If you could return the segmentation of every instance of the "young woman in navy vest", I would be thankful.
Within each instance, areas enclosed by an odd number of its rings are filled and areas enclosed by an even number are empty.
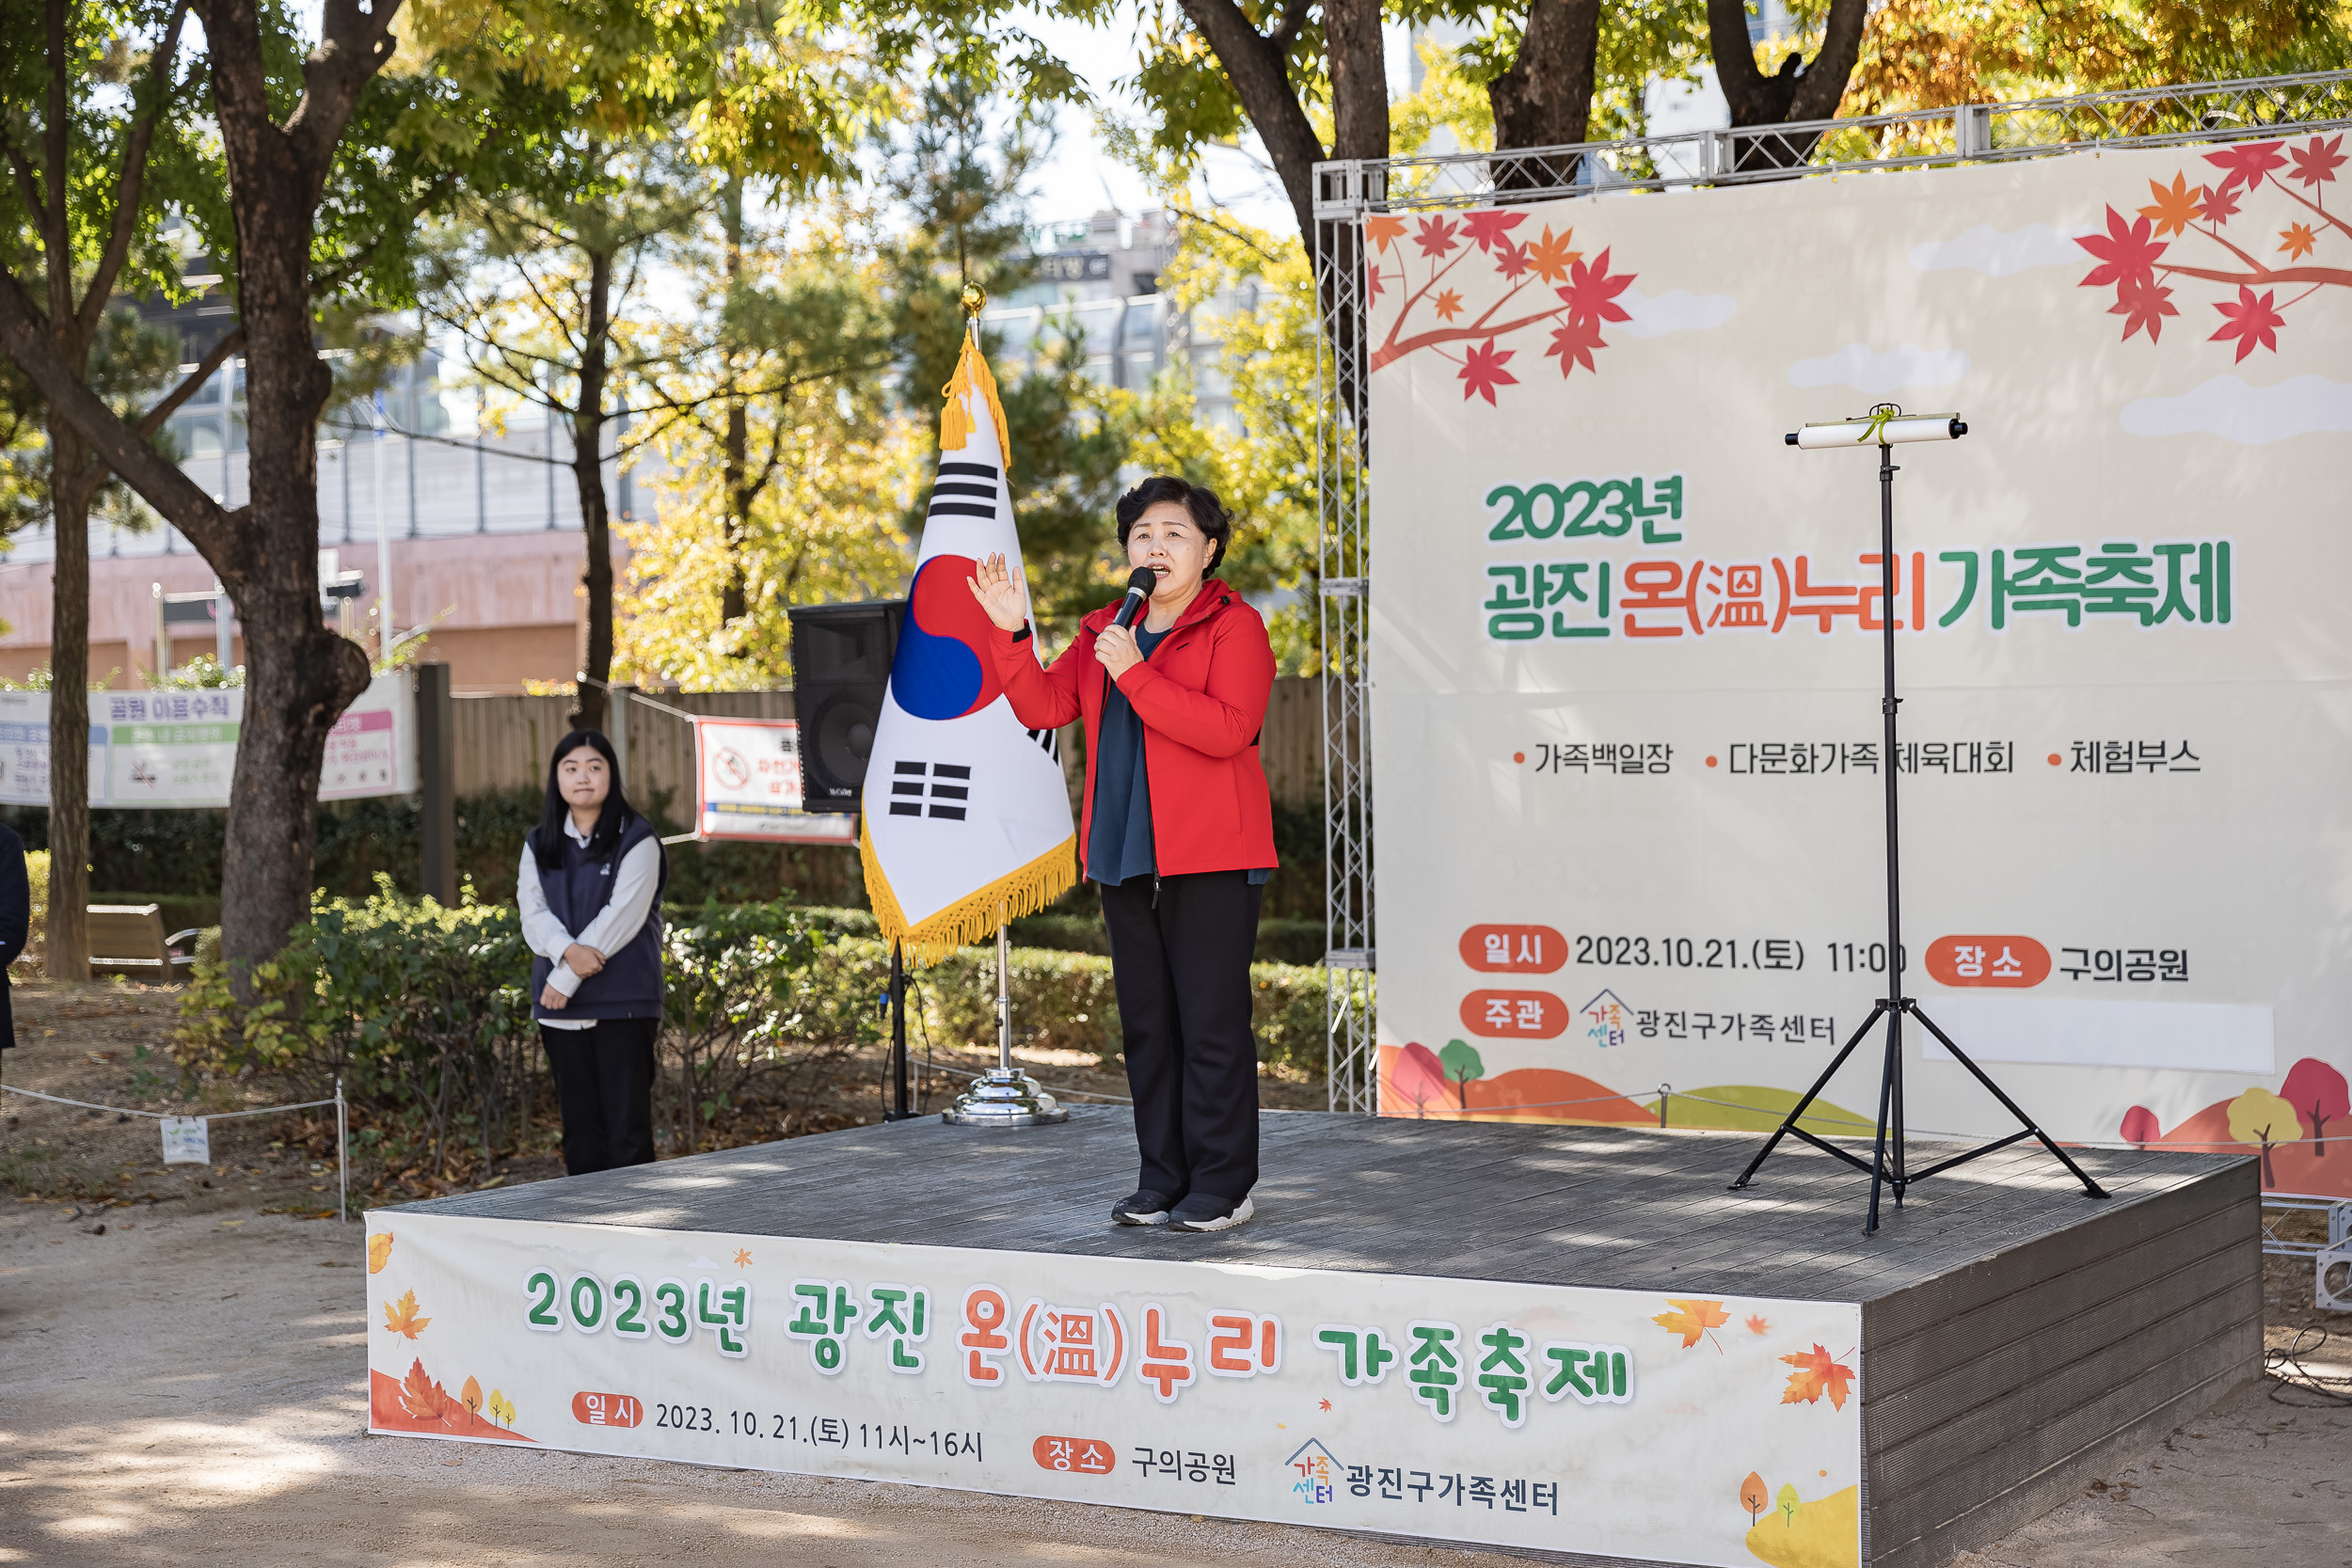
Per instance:
[[[526,942],[536,956],[531,977],[533,1009],[558,1090],[566,1173],[576,1175],[654,1161],[651,1106],[655,1042],[662,1013],[660,895],[667,877],[666,854],[650,822],[628,806],[610,741],[597,731],[574,731],[556,745],[551,760],[542,821],[528,837],[519,870],[518,899]]]

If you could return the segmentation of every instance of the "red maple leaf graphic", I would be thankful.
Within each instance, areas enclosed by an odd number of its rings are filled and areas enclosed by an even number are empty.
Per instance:
[[[2166,242],[2153,240],[2150,219],[2143,217],[2129,225],[2111,205],[2106,210],[2108,231],[2106,235],[2077,236],[2075,243],[2103,262],[2085,277],[2078,286],[2102,287],[2134,277],[2153,277],[2153,262],[2169,247]]]
[[[1497,386],[1517,385],[1517,378],[1503,368],[1517,351],[1496,349],[1493,340],[1489,339],[1484,345],[1471,345],[1468,348],[1463,365],[1457,373],[1465,385],[1465,401],[1474,395],[1484,396],[1490,405],[1496,405],[1494,389]]]
[[[1368,264],[1368,279],[1367,292],[1369,300],[1376,300],[1384,290],[1380,275],[1378,260],[1375,256]]]
[[[2118,284],[2118,302],[2108,312],[2126,316],[2124,340],[2144,328],[2153,343],[2159,339],[2162,318],[2178,315],[2178,310],[2170,302],[2172,290],[2156,284],[2153,276],[2126,278]]]
[[[2201,198],[2202,214],[2207,221],[2221,225],[2239,214],[2240,204],[2230,182],[2225,181],[2218,188],[2209,185],[2202,188]]]
[[[1610,250],[1604,249],[1590,264],[1581,260],[1571,264],[1569,283],[1554,290],[1567,305],[1571,322],[1596,325],[1602,321],[1625,322],[1630,319],[1629,313],[1613,301],[1632,282],[1634,274],[1609,276]]]
[[[1457,226],[1448,223],[1441,218],[1425,218],[1421,221],[1420,231],[1412,238],[1425,258],[1434,258],[1449,254],[1456,245]]]
[[[2281,141],[2269,141],[2243,145],[2205,155],[2207,163],[2228,170],[2229,174],[2221,188],[2226,191],[2241,183],[2250,188],[2261,183],[2269,171],[2285,166],[2287,160],[2280,152]]]
[[[1491,250],[1496,244],[1510,245],[1505,238],[1507,231],[1525,220],[1526,213],[1486,210],[1469,213],[1463,217],[1462,228],[1464,237],[1474,243],[1483,250]]]
[[[2340,135],[2325,142],[2315,135],[2306,146],[2292,151],[2296,171],[2289,177],[2310,187],[2335,181],[2335,170],[2348,160],[2339,152],[2344,137]]]
[[[1529,260],[1526,247],[1504,241],[1498,245],[1494,251],[1498,271],[1504,279],[1516,281],[1529,270]]]
[[[1576,365],[1581,364],[1589,372],[1597,372],[1590,351],[1605,346],[1597,323],[1578,320],[1572,317],[1553,330],[1546,355],[1559,356],[1563,377],[1570,375]]]
[[[2211,341],[2235,337],[2240,341],[2234,359],[2241,362],[2258,346],[2276,352],[2276,328],[2283,324],[2283,317],[2273,308],[2274,293],[2267,290],[2258,298],[2249,288],[2241,284],[2237,302],[2217,302],[2214,308],[2225,317],[2225,325],[2212,335]]]
[[[1811,1352],[1786,1355],[1780,1358],[1786,1364],[1800,1369],[1789,1376],[1781,1403],[1817,1403],[1825,1393],[1835,1408],[1840,1411],[1850,1393],[1850,1386],[1854,1374],[1851,1369],[1836,1361],[1821,1344],[1816,1341]]]

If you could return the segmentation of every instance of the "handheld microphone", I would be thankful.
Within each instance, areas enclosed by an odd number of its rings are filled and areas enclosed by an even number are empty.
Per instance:
[[[1144,613],[1150,598],[1157,584],[1157,575],[1150,567],[1139,567],[1131,574],[1125,598],[1114,619],[1114,625],[1130,628]]]

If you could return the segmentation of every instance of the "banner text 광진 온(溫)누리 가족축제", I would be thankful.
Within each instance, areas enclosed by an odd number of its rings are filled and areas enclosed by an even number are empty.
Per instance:
[[[1390,1114],[1653,1122],[1666,1083],[1674,1125],[1770,1127],[1886,991],[1881,770],[1901,769],[1905,988],[2056,1136],[2259,1151],[2271,1188],[2352,1195],[2352,1150],[2330,1147],[2344,1123],[2352,978],[2329,948],[2352,851],[2340,782],[2352,772],[2352,629],[2328,585],[2352,572],[2343,498],[2352,431],[2352,235],[2313,210],[2341,188],[2332,137],[1746,185],[1677,197],[1369,217],[1375,776],[1382,1108]],[[1897,448],[1895,595],[1882,603],[1876,451],[1791,451],[1782,438],[1804,423],[1861,416],[1881,401],[1967,420],[1963,440]],[[1911,1125],[1967,1134],[2008,1128],[2005,1112],[1907,1028]],[[1833,1081],[1816,1130],[1866,1132],[1875,1108],[1876,1046]],[[1899,626],[1901,743],[1881,755],[1880,616]]]
[[[242,688],[90,692],[89,804],[108,808],[216,808],[228,805],[246,691]],[[419,787],[412,676],[405,670],[380,674],[340,718],[327,737],[319,794],[322,800],[412,793]],[[46,805],[49,801],[49,694],[45,691],[0,692],[0,803]]]
[[[550,1447],[1693,1563],[1751,1564],[1753,1531],[1776,1530],[1765,1561],[1851,1563],[1859,1560],[1860,1309],[1851,1303],[1701,1298],[1496,1281],[1239,1267],[392,1212],[369,1217],[370,1431]]]

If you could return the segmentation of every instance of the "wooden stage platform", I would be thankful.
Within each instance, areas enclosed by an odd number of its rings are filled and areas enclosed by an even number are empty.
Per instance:
[[[1863,1180],[1816,1151],[1788,1148],[1743,1193],[1726,1187],[1756,1145],[1753,1136],[1267,1114],[1254,1222],[1216,1236],[1110,1226],[1106,1210],[1132,1186],[1134,1149],[1124,1113],[1081,1108],[1064,1127],[991,1132],[921,1121],[848,1131],[375,1212],[395,1264],[449,1221],[465,1238],[590,1243],[607,1227],[707,1271],[695,1308],[740,1375],[774,1364],[817,1390],[848,1391],[866,1354],[931,1357],[933,1370],[902,1381],[932,1401],[1025,1392],[982,1388],[992,1307],[964,1283],[1031,1272],[1088,1304],[1087,1328],[1137,1343],[1136,1380],[1053,1419],[1093,1420],[1119,1481],[1079,1486],[1042,1412],[989,1438],[1040,1470],[966,1475],[933,1444],[860,1460],[864,1440],[811,1445],[780,1388],[771,1448],[660,1446],[677,1419],[697,1434],[709,1412],[646,1386],[652,1417],[625,1443],[580,1413],[507,1422],[553,1446],[906,1480],[1502,1544],[1567,1560],[1936,1565],[2056,1506],[2105,1465],[2200,1412],[2261,1366],[2258,1164],[2249,1157],[2092,1150],[2079,1157],[2113,1196],[2092,1201],[2030,1146],[2012,1148],[1926,1182],[1866,1238]],[[1157,1304],[1196,1280],[1206,1292],[1335,1276],[1369,1320],[1393,1297],[1390,1339],[1411,1351],[1427,1317],[1470,1325],[1454,1407],[1425,1384],[1422,1358],[1381,1387],[1376,1354],[1360,1373],[1315,1303],[1244,1320],[1242,1365],[1264,1349],[1257,1370],[1323,1398],[1244,1406],[1238,1374],[1150,1386],[1148,1355],[1217,1333]],[[1685,1377],[1728,1379],[1756,1405],[1665,1435],[1628,1425],[1624,1443],[1688,1456],[1691,1512],[1731,1514],[1716,1544],[1677,1545],[1672,1491],[1618,1519],[1585,1514],[1622,1491],[1586,1444]],[[1591,1316],[1574,1343],[1621,1338],[1637,1384],[1614,1407],[1596,1360],[1571,1405],[1471,1387],[1516,1366],[1507,1323],[1543,1321],[1552,1296],[1529,1288],[1573,1288],[1553,1316],[1570,1323],[1592,1303],[1626,1299],[1639,1337]],[[882,1350],[867,1288],[749,1274],[761,1246],[746,1238],[787,1238],[786,1270],[820,1276],[869,1259],[868,1277],[911,1279],[957,1257],[964,1275],[941,1276],[929,1339]],[[629,1369],[690,1366],[681,1354],[616,1344],[587,1310],[626,1294],[617,1267],[548,1264],[550,1292],[585,1269],[595,1289],[548,1310],[570,1324],[560,1344]],[[1156,1418],[1221,1407],[1236,1480],[1191,1481],[1181,1443],[1169,1486],[1153,1466]],[[1385,1512],[1391,1447],[1399,1476],[1443,1474],[1411,1454],[1437,1441],[1524,1444],[1475,1475]],[[519,1323],[527,1248],[471,1284],[409,1288],[485,1292]],[[1774,1459],[1781,1439],[1859,1447],[1843,1492],[1835,1463]],[[432,1379],[468,1375],[380,1331],[379,1375],[398,1379],[411,1352]],[[743,1349],[728,1350],[722,1295],[729,1277],[754,1278]],[[847,1302],[867,1326],[843,1328],[825,1366],[822,1314]],[[1676,1409],[1729,1409],[1716,1384],[1691,1383]],[[1802,1384],[1808,1353],[1847,1373],[1848,1385]],[[1838,1507],[1858,1519],[1858,1541],[1825,1545]],[[1440,1310],[1446,1289],[1502,1305]],[[1027,1370],[1034,1392],[1066,1398],[1054,1373]],[[1846,1343],[1804,1312],[1845,1312]],[[1595,1488],[1579,1508],[1558,1506],[1580,1474]],[[1022,1320],[1017,1367],[1029,1369],[1030,1325]],[[405,1277],[393,1266],[379,1285],[388,1304]],[[1044,1329],[1040,1354],[1076,1354]],[[532,1348],[560,1332],[534,1315]],[[445,1270],[473,1268],[453,1239]]]

